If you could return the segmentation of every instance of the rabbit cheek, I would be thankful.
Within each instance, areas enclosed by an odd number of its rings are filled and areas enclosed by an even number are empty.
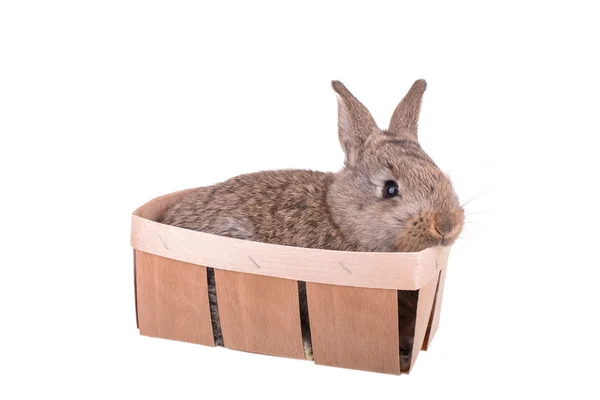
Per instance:
[[[440,244],[440,238],[431,234],[430,229],[433,225],[434,215],[429,213],[424,213],[408,219],[404,228],[398,236],[396,245],[397,251],[404,252],[417,252],[425,249],[426,248],[436,246]]]

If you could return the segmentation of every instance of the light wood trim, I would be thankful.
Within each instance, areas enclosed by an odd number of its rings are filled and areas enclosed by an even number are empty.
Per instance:
[[[307,283],[307,293],[314,360],[316,364],[356,369],[391,374],[400,374],[398,315],[397,291],[376,289],[356,288],[321,284]]]
[[[235,272],[225,271],[216,269],[215,274],[217,297],[224,346],[233,349],[298,359],[304,359],[299,309],[298,285],[296,281]]]
[[[417,308],[415,327],[415,333],[413,345],[413,349],[410,368],[411,370],[415,363],[418,355],[423,346],[424,339],[426,334],[431,314],[438,281],[438,279],[434,279],[425,286],[419,290],[419,294]]]
[[[386,289],[407,290],[415,290],[423,287],[438,276],[441,266],[446,264],[449,248],[445,247],[430,248],[417,253],[379,253],[334,251],[285,246],[248,241],[208,234],[158,223],[152,220],[161,216],[167,206],[190,191],[182,191],[156,199],[137,209],[132,218],[132,230],[131,243],[134,249],[168,258],[185,262],[224,270],[310,282],[347,286]]]
[[[206,268],[141,252],[137,250],[135,255],[136,269],[136,287],[139,330],[142,335],[200,344],[214,346],[208,299]]]

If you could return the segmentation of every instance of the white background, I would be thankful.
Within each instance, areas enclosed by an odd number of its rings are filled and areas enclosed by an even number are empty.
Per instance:
[[[148,1],[56,2],[3,1],[0,7],[0,170],[1,177],[0,268],[0,398],[16,398],[442,398],[549,397],[598,398],[598,215],[600,76],[598,10],[579,2],[501,2],[494,6],[484,2],[402,3],[300,2],[252,2],[152,2]],[[141,337],[135,327],[132,258],[129,242],[130,212],[151,198],[180,189],[210,184],[244,172],[282,168],[340,169],[343,159],[336,133],[337,108],[329,80],[340,79],[366,104],[382,128],[413,80],[428,79],[420,127],[421,144],[451,177],[461,198],[468,201],[466,230],[451,255],[440,329],[429,352],[421,354],[412,375],[398,377],[316,366],[309,363]]]

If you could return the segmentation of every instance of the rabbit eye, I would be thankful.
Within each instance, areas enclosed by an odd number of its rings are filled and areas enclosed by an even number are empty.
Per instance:
[[[399,188],[397,182],[393,181],[394,180],[390,180],[385,182],[383,190],[383,197],[386,198],[391,198],[399,195]]]

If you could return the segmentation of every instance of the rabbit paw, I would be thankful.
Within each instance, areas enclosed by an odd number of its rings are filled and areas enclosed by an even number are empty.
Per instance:
[[[303,346],[304,344],[304,354],[306,359],[312,361],[314,361],[313,353],[311,344],[309,342],[305,341],[304,340]]]

